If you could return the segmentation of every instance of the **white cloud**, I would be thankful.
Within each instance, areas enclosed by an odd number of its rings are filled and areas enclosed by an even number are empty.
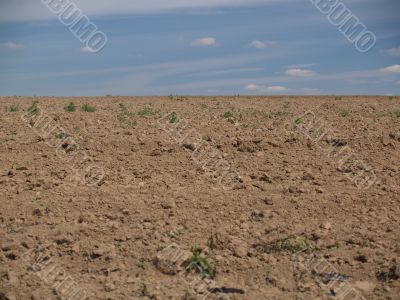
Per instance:
[[[296,68],[292,68],[294,69],[288,69],[285,73],[290,76],[297,77],[312,77],[317,75],[317,73],[311,70],[302,69]]]
[[[299,64],[289,65],[285,67],[288,69],[297,69],[308,68],[312,67],[316,65],[315,63],[310,63],[306,64]]]
[[[286,91],[287,89],[286,87],[280,86],[269,86],[265,89],[268,91],[273,92],[279,92]]]
[[[272,93],[277,92],[281,92],[289,90],[285,87],[281,86],[269,86],[252,84],[248,84],[245,88],[247,90],[257,92],[270,92]]]
[[[251,47],[257,49],[264,49],[271,45],[275,44],[274,42],[270,41],[263,41],[265,42],[258,40],[254,40],[248,45]]]
[[[390,73],[400,73],[400,65],[396,65],[398,64],[390,66],[389,66],[385,68],[383,68],[380,70],[381,72]]]
[[[0,45],[2,48],[13,49],[20,49],[25,48],[25,46],[21,44],[12,42],[8,42],[4,43],[0,44]]]
[[[83,53],[95,53],[96,51],[90,47],[89,46],[84,46],[86,47],[83,47],[79,50]]]
[[[191,45],[194,46],[206,47],[210,47],[217,46],[217,40],[215,38],[211,37],[207,37],[203,38],[197,39],[193,41],[192,41]]]
[[[246,90],[255,91],[259,89],[259,86],[254,84],[248,84],[245,88]]]
[[[395,56],[394,57],[400,56],[400,47],[396,48],[392,48],[388,50],[387,49],[387,53],[391,56]]]

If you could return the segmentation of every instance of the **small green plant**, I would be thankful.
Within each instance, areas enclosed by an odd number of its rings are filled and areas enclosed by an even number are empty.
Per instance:
[[[296,117],[294,120],[294,124],[296,125],[300,125],[302,122],[301,118],[300,117]]]
[[[335,100],[342,100],[342,97],[338,96],[337,97],[336,95]]]
[[[228,111],[224,113],[223,116],[224,118],[229,119],[229,118],[233,118],[234,115],[233,114],[231,111]]]
[[[38,114],[39,110],[38,105],[38,101],[33,101],[31,105],[28,109],[28,112],[32,114],[36,114],[34,115]]]
[[[244,118],[244,116],[242,112],[239,113],[238,122],[242,122]]]
[[[63,132],[62,132],[55,134],[55,137],[59,139],[64,139],[68,137],[69,135]]]
[[[350,113],[348,111],[344,110],[343,109],[340,113],[341,118],[342,117],[346,117],[349,116]]]
[[[269,114],[267,112],[263,111],[261,113],[262,118],[266,119],[269,118]]]
[[[18,112],[19,110],[19,105],[14,105],[10,106],[7,110],[9,112]]]
[[[144,108],[138,112],[138,115],[141,116],[150,116],[155,115],[155,113],[152,108],[148,107],[146,107]]]
[[[120,103],[119,105],[120,109],[120,113],[117,115],[117,119],[123,128],[124,127],[130,127],[136,125],[136,121],[134,119],[134,114],[130,112],[129,111],[124,105]]]
[[[168,119],[169,117],[169,122],[173,124],[177,122],[177,116],[176,112],[172,112],[169,116]]]
[[[87,112],[94,112],[95,110],[94,106],[92,106],[89,104],[84,104],[82,107],[82,111]]]
[[[77,106],[72,102],[71,102],[66,106],[64,107],[65,111],[70,112],[75,112],[77,108]]]
[[[215,277],[216,273],[214,265],[210,262],[209,262],[207,258],[201,255],[201,249],[196,246],[193,246],[191,250],[193,256],[192,256],[190,265],[193,269],[195,266],[197,270],[200,270],[201,274],[205,277],[209,279],[213,279]]]
[[[171,94],[168,96],[169,100],[172,100],[170,101],[174,100],[175,97]]]
[[[265,246],[264,249],[267,252],[278,252],[285,251],[290,253],[303,252],[311,252],[317,249],[314,243],[305,237],[302,236],[292,235],[282,239],[278,240],[272,243]]]
[[[335,239],[335,241],[333,245],[333,248],[339,249],[340,247],[340,242],[339,241]]]
[[[147,284],[144,284],[142,289],[141,292],[141,296],[145,297],[149,297],[150,293],[149,295],[149,291],[146,285]]]
[[[395,117],[400,118],[400,110],[396,111],[395,110],[394,115]]]
[[[389,96],[388,99],[390,101],[394,100],[394,97],[393,96]]]
[[[136,266],[142,269],[145,269],[144,264],[144,259],[140,259],[140,260],[136,262]]]
[[[288,142],[292,142],[297,140],[296,135],[293,133],[291,133],[287,136],[289,137],[285,140]]]

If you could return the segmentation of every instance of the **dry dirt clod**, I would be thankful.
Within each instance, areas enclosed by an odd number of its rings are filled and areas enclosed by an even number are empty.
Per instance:
[[[158,270],[163,273],[170,275],[174,275],[184,270],[185,267],[192,257],[192,252],[181,249],[177,244],[173,244],[157,253],[153,261]]]
[[[237,239],[233,239],[235,240],[232,240],[232,246],[235,257],[236,256],[240,258],[246,257],[248,253],[248,248],[245,242],[241,240]]]
[[[299,187],[293,186],[289,186],[288,191],[290,192],[288,193],[296,194],[300,192],[298,188]]]
[[[168,200],[164,200],[161,204],[161,207],[164,209],[172,209],[176,207],[176,204],[174,200],[172,199],[166,199]]]
[[[115,290],[117,289],[116,285],[112,282],[108,281],[106,281],[104,285],[105,290],[106,292],[110,292]]]
[[[41,209],[37,208],[33,210],[32,215],[35,216],[39,217],[43,216],[43,213]]]
[[[376,285],[375,283],[367,281],[357,281],[353,283],[354,287],[359,289],[366,293],[370,293],[375,289]]]
[[[208,241],[207,245],[213,250],[222,250],[228,247],[229,243],[229,237],[224,234],[225,233],[219,232],[215,232],[217,233],[213,233],[208,240]]]
[[[365,255],[359,255],[354,258],[354,259],[359,262],[364,263],[368,262],[368,257]]]
[[[271,183],[272,183],[272,180],[270,176],[266,174],[262,174],[259,178],[259,180],[264,182]]]
[[[274,204],[274,200],[272,196],[268,196],[263,199],[265,200],[263,200],[266,205],[272,205]]]
[[[330,230],[332,228],[332,224],[331,223],[327,221],[327,222],[322,223],[320,227],[321,228],[326,230]]]

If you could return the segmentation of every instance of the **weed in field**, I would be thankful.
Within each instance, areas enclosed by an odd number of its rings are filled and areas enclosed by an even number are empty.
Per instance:
[[[55,134],[55,137],[59,139],[64,139],[68,137],[69,135],[63,132],[62,132]]]
[[[294,133],[290,133],[287,138],[286,141],[288,142],[292,142],[297,140],[297,138],[295,134]]]
[[[172,101],[183,101],[188,100],[188,98],[184,96],[179,96],[177,95],[175,96],[172,94],[168,96],[168,99]]]
[[[141,296],[144,297],[149,297],[150,294],[148,289],[146,285],[147,284],[144,284],[142,289],[141,292]]]
[[[239,113],[238,122],[242,122],[244,118],[244,116],[242,112]]]
[[[335,241],[333,245],[328,248],[332,248],[339,249],[340,248],[340,244],[338,240],[335,239]]]
[[[28,109],[28,112],[32,114],[36,114],[34,115],[38,114],[39,110],[38,105],[38,101],[33,101],[31,105]]]
[[[280,252],[285,251],[290,253],[305,252],[311,252],[317,249],[314,243],[305,237],[302,236],[292,235],[282,239],[280,239],[270,244],[265,245],[263,250],[266,252]]]
[[[145,269],[144,264],[144,259],[141,258],[140,260],[136,262],[136,266],[142,269]]]
[[[177,122],[177,116],[176,112],[172,112],[169,116],[168,119],[169,117],[169,122],[173,124]]]
[[[341,117],[345,117],[349,116],[350,113],[348,111],[344,110],[342,110],[341,112],[340,110],[340,115]]]
[[[92,106],[88,104],[84,104],[82,107],[82,111],[87,112],[94,112],[95,110],[94,106]]]
[[[155,111],[151,108],[150,107],[146,107],[144,108],[138,112],[138,115],[141,116],[150,116],[155,115]]]
[[[270,116],[269,115],[268,113],[263,111],[262,113],[261,111],[261,114],[262,118],[266,119]]]
[[[302,121],[300,117],[296,117],[293,122],[294,122],[295,125],[299,125],[303,122]]]
[[[233,118],[234,115],[233,114],[231,111],[228,111],[224,113],[223,116],[224,118],[229,119],[229,118]]]
[[[388,99],[390,101],[394,100],[394,97],[393,96],[389,96]]]
[[[77,106],[72,102],[71,102],[66,106],[64,107],[65,111],[70,112],[75,112],[77,108]]]
[[[400,110],[396,111],[393,113],[395,117],[400,118]]]
[[[336,99],[334,100],[342,100],[342,97],[338,96],[334,98]]]
[[[122,127],[129,127],[134,126],[136,125],[136,121],[134,119],[134,114],[130,112],[129,111],[124,105],[120,103],[119,105],[120,107],[120,112],[117,116],[117,119]]]
[[[198,267],[196,269],[200,271],[202,275],[203,276],[209,279],[213,279],[215,277],[216,273],[214,265],[210,262],[209,262],[207,258],[201,255],[201,249],[196,246],[192,247],[191,251],[193,255],[190,262],[190,266],[194,267],[194,266]]]
[[[18,112],[19,110],[19,105],[13,105],[8,108],[7,109],[8,112]]]

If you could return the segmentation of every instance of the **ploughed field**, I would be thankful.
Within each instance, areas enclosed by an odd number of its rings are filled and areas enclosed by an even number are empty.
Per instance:
[[[400,299],[400,97],[339,97],[331,96],[309,97],[108,97],[93,98],[0,97],[0,299],[302,299]]]

